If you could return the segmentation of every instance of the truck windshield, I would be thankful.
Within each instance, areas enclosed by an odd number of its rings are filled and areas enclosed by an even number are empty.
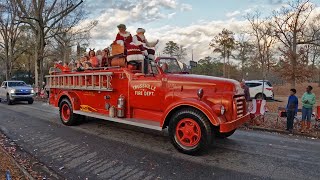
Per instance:
[[[24,82],[8,82],[8,86],[10,87],[21,86],[26,86],[26,83]]]
[[[165,71],[167,73],[181,73],[182,71],[176,59],[172,59],[168,58],[169,59],[160,59],[159,63],[158,61],[160,67],[164,69],[164,68],[162,67],[167,66],[167,69],[163,71]]]

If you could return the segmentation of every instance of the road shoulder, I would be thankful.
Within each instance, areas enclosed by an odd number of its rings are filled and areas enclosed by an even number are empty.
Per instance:
[[[21,149],[16,143],[12,141],[7,137],[0,131],[0,179],[5,176],[7,170],[9,170],[12,179],[48,179],[46,178],[55,179],[60,179],[63,177],[48,168],[29,153],[24,151],[22,147]]]

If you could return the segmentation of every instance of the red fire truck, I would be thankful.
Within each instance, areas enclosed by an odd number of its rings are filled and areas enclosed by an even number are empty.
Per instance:
[[[46,76],[47,80],[47,84],[50,91],[49,103],[54,106],[59,108],[62,123],[69,126],[74,125],[86,117],[92,117],[115,122],[161,131],[168,128],[170,138],[175,148],[184,153],[191,154],[207,149],[214,137],[220,137],[224,138],[233,134],[238,127],[249,119],[249,115],[246,110],[246,104],[242,88],[240,86],[239,82],[229,79],[206,76],[178,73],[167,73],[162,70],[158,63],[150,62],[148,73],[142,73],[138,70],[134,70],[128,66],[115,66],[92,70],[87,70],[80,72],[56,72]]]

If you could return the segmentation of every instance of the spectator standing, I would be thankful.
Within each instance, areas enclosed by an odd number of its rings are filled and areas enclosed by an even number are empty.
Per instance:
[[[302,133],[306,131],[307,132],[311,131],[310,130],[311,124],[311,118],[313,107],[316,102],[316,98],[314,93],[311,92],[313,88],[311,87],[313,86],[309,86],[306,88],[306,92],[303,94],[302,99],[302,116],[301,131]]]
[[[242,89],[244,90],[244,94],[245,96],[246,102],[249,102],[251,98],[250,96],[249,87],[246,85],[244,80],[242,80],[241,85]]]
[[[288,102],[286,107],[287,119],[287,126],[286,130],[290,132],[291,134],[293,131],[293,124],[294,118],[297,113],[298,109],[298,99],[295,95],[296,93],[296,89],[290,89],[290,96],[288,98]]]

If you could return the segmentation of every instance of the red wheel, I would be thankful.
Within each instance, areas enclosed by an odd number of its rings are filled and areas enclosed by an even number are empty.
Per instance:
[[[66,125],[71,126],[76,124],[77,120],[77,115],[75,114],[73,114],[73,109],[71,104],[69,100],[67,99],[63,99],[60,103],[59,107],[60,115],[61,122]]]
[[[175,148],[181,152],[188,154],[194,154],[207,149],[209,146],[213,138],[210,124],[207,118],[203,113],[198,110],[190,108],[186,108],[188,109],[183,109],[173,114],[172,118],[169,123],[169,133],[171,141]]]
[[[192,147],[198,145],[199,141],[200,143],[201,133],[201,129],[198,123],[192,119],[188,118],[187,118],[180,120],[176,128],[176,137],[178,142],[182,145],[188,147]]]
[[[66,104],[63,104],[61,111],[63,112],[61,112],[62,116],[62,120],[65,122],[68,122],[70,118],[71,114],[70,108],[69,108],[68,104],[64,103]]]

